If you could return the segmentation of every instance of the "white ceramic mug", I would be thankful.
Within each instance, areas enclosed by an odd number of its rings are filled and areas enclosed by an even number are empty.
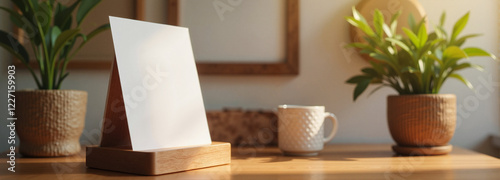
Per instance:
[[[278,146],[285,155],[308,156],[316,156],[323,148],[324,144],[333,139],[337,131],[338,127],[337,119],[333,113],[325,112],[325,106],[307,106],[285,105],[280,105],[278,109]],[[330,119],[333,124],[333,128],[330,134],[325,139],[324,134],[324,128],[323,124],[326,119]]]

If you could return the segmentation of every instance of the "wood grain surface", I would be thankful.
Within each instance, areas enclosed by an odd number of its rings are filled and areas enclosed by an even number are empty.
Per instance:
[[[16,158],[16,172],[12,173],[7,170],[6,158],[1,159],[0,170],[0,179],[35,179],[39,180],[48,179],[116,179],[124,180],[129,179],[483,179],[500,179],[500,160],[496,158],[457,147],[448,155],[440,156],[426,156],[404,157],[395,155],[391,150],[391,145],[329,145],[316,157],[293,157],[283,156],[278,148],[252,147],[246,148],[232,147],[232,164],[157,176],[144,176],[86,168],[85,163],[85,156],[84,151],[78,156],[55,158]]]

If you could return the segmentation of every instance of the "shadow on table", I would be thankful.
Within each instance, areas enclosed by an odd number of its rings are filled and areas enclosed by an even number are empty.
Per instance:
[[[394,157],[399,155],[394,154],[390,149],[384,150],[366,150],[348,151],[332,152],[326,151],[320,152],[318,156],[287,156],[283,155],[281,151],[277,150],[269,151],[259,151],[259,149],[246,149],[238,150],[238,149],[232,152],[232,159],[237,160],[243,160],[253,158],[271,158],[263,161],[268,163],[275,162],[280,162],[291,161],[295,159],[302,159],[314,161],[356,161],[352,159],[359,158],[381,158]]]
[[[269,160],[264,163],[283,162],[290,161],[294,160],[299,159],[314,161],[357,161],[354,159],[361,158],[384,158],[391,157],[395,156],[395,154],[391,152],[383,151],[362,151],[358,152],[326,152],[322,153],[320,152],[318,156],[285,156],[281,153],[277,154],[274,154],[274,156],[266,156],[272,158]],[[263,157],[265,156],[260,156]]]
[[[42,162],[32,162],[28,163],[24,162],[19,162],[21,163],[16,163],[15,172],[11,175],[28,175],[32,174],[43,175],[49,175],[50,178],[52,174],[56,178],[60,176],[64,177],[64,175],[75,174],[82,174],[82,175],[90,173],[91,174],[111,176],[127,176],[131,174],[128,174],[110,171],[104,171],[96,169],[87,168],[84,162],[56,162],[52,163]]]
[[[231,165],[226,165],[216,166],[186,171],[188,173],[173,173],[155,176],[149,176],[111,171],[91,168],[87,168],[84,162],[65,162],[51,163],[41,162],[39,163],[17,163],[15,168],[16,172],[12,173],[3,173],[0,175],[0,179],[21,179],[35,176],[41,179],[55,179],[53,180],[62,179],[101,179],[105,177],[114,178],[118,178],[122,180],[131,179],[183,179],[187,177],[191,179],[198,179],[208,175],[216,178],[221,177],[225,178],[223,177],[230,177],[231,173]],[[2,165],[3,168],[6,165]]]
[[[321,172],[311,171],[303,173],[293,173],[287,172],[275,173],[260,173],[256,174],[244,173],[239,174],[237,173],[232,175],[230,179],[257,179],[261,180],[270,179],[371,179],[413,179],[475,179],[490,180],[488,179],[496,180],[500,175],[500,168],[486,168],[482,169],[451,169],[431,170],[409,171],[387,170],[384,171],[368,172],[364,169],[360,169],[355,171]]]

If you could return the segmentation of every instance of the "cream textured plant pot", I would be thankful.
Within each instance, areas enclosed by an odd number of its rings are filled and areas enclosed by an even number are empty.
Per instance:
[[[447,145],[453,136],[456,124],[456,96],[452,94],[425,94],[423,95],[396,95],[388,97],[387,106],[388,123],[391,135],[399,147],[429,148],[436,147],[442,147],[449,146],[448,150],[451,150],[451,146]],[[446,154],[441,152],[440,154]],[[434,153],[426,153],[430,154]]]
[[[87,99],[87,92],[75,90],[22,90],[16,92],[16,116],[17,114],[16,128],[20,141],[20,153],[26,156],[50,157],[57,156],[67,156],[79,153],[81,149],[79,139],[84,128]]]

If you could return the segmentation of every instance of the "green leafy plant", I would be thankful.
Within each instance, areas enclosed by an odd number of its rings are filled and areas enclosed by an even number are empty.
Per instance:
[[[86,43],[98,34],[110,28],[109,24],[102,25],[87,34],[81,33],[81,25],[84,19],[89,13],[101,0],[77,0],[68,6],[62,4],[53,0],[37,1],[39,0],[10,0],[18,8],[16,10],[5,7],[0,7],[0,9],[8,13],[14,25],[25,32],[26,37],[31,43],[22,44],[12,35],[6,31],[0,30],[0,45],[23,63],[28,69],[36,82],[39,89],[60,89],[62,81],[69,75],[66,69],[69,62]],[[37,62],[39,69],[39,78],[35,73],[34,69],[30,65],[30,58],[27,49],[31,48]],[[77,38],[82,40],[77,42]]]
[[[488,56],[496,60],[495,56],[477,47],[471,47],[461,48],[467,39],[478,36],[480,34],[472,34],[460,36],[460,34],[466,25],[469,18],[469,13],[466,14],[455,23],[451,34],[447,33],[443,27],[445,22],[446,14],[442,14],[439,24],[435,26],[435,32],[428,33],[424,17],[419,23],[410,14],[409,19],[409,28],[403,27],[403,31],[405,35],[397,34],[397,25],[400,12],[393,15],[390,22],[386,23],[383,15],[380,10],[375,10],[373,17],[373,28],[368,23],[364,17],[353,7],[353,15],[345,19],[352,25],[361,30],[364,34],[364,41],[349,44],[346,48],[354,48],[359,49],[361,54],[366,54],[375,59],[369,62],[371,66],[361,70],[363,74],[352,77],[345,82],[351,84],[356,84],[353,96],[355,100],[365,91],[369,84],[380,84],[372,93],[383,87],[390,87],[397,91],[400,95],[411,94],[438,94],[444,82],[449,78],[456,78],[470,88],[473,88],[472,84],[466,79],[456,72],[468,68],[474,68],[482,71],[481,66],[472,63],[468,61],[469,57],[480,56]]]

